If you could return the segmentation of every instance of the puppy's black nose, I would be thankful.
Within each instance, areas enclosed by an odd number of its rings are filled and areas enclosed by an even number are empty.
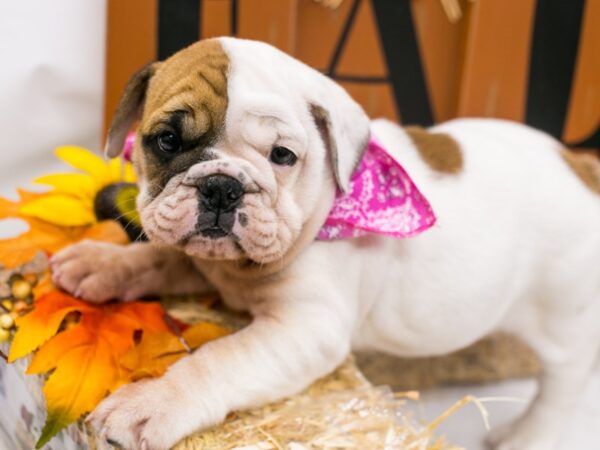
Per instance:
[[[226,212],[234,210],[239,204],[244,193],[243,185],[236,179],[226,175],[220,174],[216,174],[205,177],[201,179],[198,188],[201,196],[200,201],[206,210],[216,212]]]

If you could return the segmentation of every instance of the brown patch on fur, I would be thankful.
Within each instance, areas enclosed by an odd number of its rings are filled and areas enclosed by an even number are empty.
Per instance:
[[[175,175],[184,171],[194,164],[213,157],[205,149],[217,140],[224,128],[228,100],[227,93],[227,76],[229,68],[229,59],[218,39],[210,39],[198,42],[178,52],[160,64],[149,84],[140,127],[141,134],[149,143],[152,137],[166,129],[174,130],[179,133],[185,150],[168,161],[162,160],[146,148],[139,148],[141,154],[136,156],[144,167],[141,171],[145,176],[151,186],[151,192],[158,192]]]
[[[585,153],[578,153],[565,149],[561,151],[562,157],[582,182],[591,190],[597,194],[600,194],[600,161],[594,155]]]
[[[216,38],[198,42],[178,52],[163,62],[150,83],[141,127],[154,125],[162,116],[177,110],[188,110],[194,118],[197,126],[201,128],[207,126],[200,120],[204,114],[210,119],[210,127],[217,130],[223,127],[227,105],[227,74],[229,66],[229,60],[220,43]],[[153,123],[146,123],[151,118]],[[155,113],[160,110],[159,115]]]
[[[446,134],[442,133],[432,133],[420,127],[404,127],[404,129],[413,142],[424,162],[432,169],[441,173],[456,174],[460,172],[463,166],[463,157],[459,146],[453,138]]]

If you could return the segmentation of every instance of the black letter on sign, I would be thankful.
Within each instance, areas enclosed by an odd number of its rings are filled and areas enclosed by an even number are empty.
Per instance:
[[[549,133],[557,138],[561,138],[566,117],[577,53],[583,12],[584,0],[538,0],[535,14],[535,18],[530,65],[526,114],[526,123]]]
[[[158,11],[158,38],[157,59],[162,60],[167,58],[176,52],[199,40],[200,36],[200,6],[201,0],[159,0]]]
[[[432,125],[433,119],[414,25],[410,0],[372,0],[387,64],[395,95],[396,104],[403,123],[407,124]]]

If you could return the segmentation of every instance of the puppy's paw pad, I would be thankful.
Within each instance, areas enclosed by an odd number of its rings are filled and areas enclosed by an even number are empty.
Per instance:
[[[96,275],[90,275],[80,282],[74,292],[74,296],[78,298],[84,299],[90,302],[101,303],[110,300],[110,299],[119,297],[120,286],[112,283],[100,274]]]
[[[189,414],[182,405],[178,403],[177,398],[167,384],[158,379],[139,382],[124,386],[102,402],[88,418],[88,422],[97,430],[101,430],[105,439],[109,439],[119,443],[125,448],[129,448],[153,450],[167,450],[186,434],[177,428],[189,418]]]
[[[53,268],[52,277],[55,284],[60,287],[69,292],[74,293],[82,280],[89,275],[89,274],[94,268],[84,260],[81,261],[77,259],[72,259],[65,262],[56,264]]]
[[[51,260],[52,276],[55,285],[79,298],[95,302],[102,302],[118,296],[124,288],[122,284],[123,272],[119,259],[121,255],[122,249],[110,244],[90,241],[83,241],[67,248],[56,254]]]

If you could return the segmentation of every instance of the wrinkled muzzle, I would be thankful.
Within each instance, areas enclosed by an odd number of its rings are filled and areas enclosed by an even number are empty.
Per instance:
[[[249,165],[217,160],[196,164],[185,173],[172,178],[162,192],[156,198],[146,202],[141,198],[139,203],[144,229],[152,241],[180,247],[191,256],[209,259],[236,259],[247,258],[259,263],[271,262],[281,257],[288,249],[301,224],[292,225],[277,213],[277,203],[273,197],[259,188],[247,169]],[[295,214],[286,213],[285,218],[294,219]]]

